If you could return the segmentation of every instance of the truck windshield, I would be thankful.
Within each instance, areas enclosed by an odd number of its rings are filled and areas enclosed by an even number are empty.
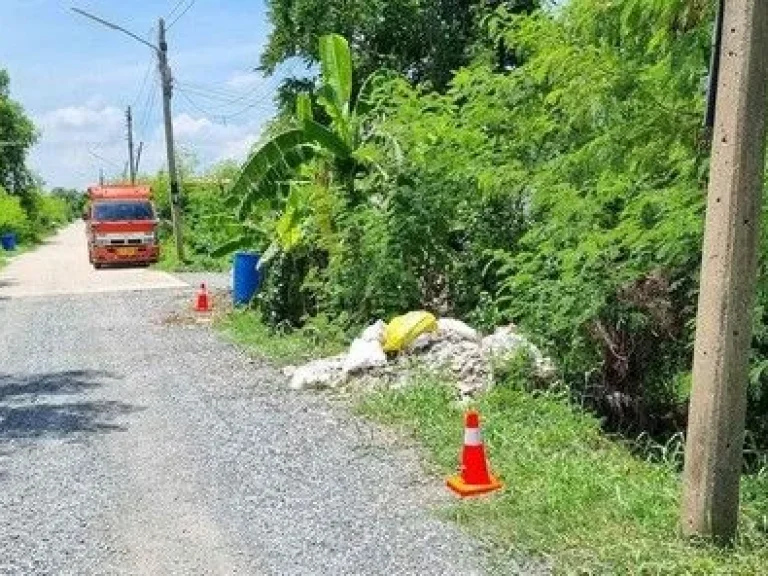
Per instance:
[[[93,214],[94,220],[101,221],[149,220],[154,218],[153,210],[150,202],[134,201],[129,202],[117,202],[99,203],[94,205]]]

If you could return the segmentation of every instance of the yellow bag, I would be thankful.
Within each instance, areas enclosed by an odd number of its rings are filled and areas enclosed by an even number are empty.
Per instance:
[[[383,349],[387,352],[394,352],[403,350],[409,345],[419,336],[427,332],[435,332],[437,329],[437,321],[434,315],[428,312],[422,311],[415,311],[396,317],[389,322],[384,331],[384,340]]]

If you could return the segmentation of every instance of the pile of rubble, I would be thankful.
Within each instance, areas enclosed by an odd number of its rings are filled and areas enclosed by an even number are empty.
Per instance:
[[[449,373],[464,398],[488,389],[493,382],[492,371],[497,362],[526,350],[533,359],[535,372],[540,379],[552,379],[556,373],[552,362],[542,354],[538,348],[517,332],[514,326],[499,327],[494,333],[484,337],[477,331],[459,320],[445,318],[437,321],[437,331],[422,334],[402,351],[387,355],[383,350],[385,324],[381,321],[365,329],[345,354],[314,361],[299,367],[290,366],[283,371],[290,379],[290,387],[294,389],[323,389],[350,385],[368,388],[385,387],[395,388],[405,385],[413,371]]]

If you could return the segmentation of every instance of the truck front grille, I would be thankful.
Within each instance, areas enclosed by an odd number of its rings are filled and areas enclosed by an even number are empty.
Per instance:
[[[141,238],[130,238],[128,239],[111,239],[106,243],[109,245],[141,245],[143,242]]]

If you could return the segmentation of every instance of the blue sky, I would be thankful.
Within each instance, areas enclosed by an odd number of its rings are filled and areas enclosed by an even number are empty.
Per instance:
[[[43,176],[48,186],[73,186],[81,188],[93,182],[102,167],[110,176],[122,173],[127,157],[124,111],[127,105],[133,105],[137,139],[144,142],[141,171],[153,171],[164,163],[164,147],[157,67],[152,51],[138,42],[71,12],[69,8],[74,5],[118,24],[155,43],[157,18],[168,16],[180,1],[180,7],[166,20],[169,24],[192,0],[0,0],[0,65],[10,72],[12,98],[20,101],[41,131],[40,141],[30,156],[30,167]],[[203,166],[228,158],[242,160],[273,111],[272,97],[281,74],[302,71],[302,65],[289,65],[270,80],[252,71],[257,64],[269,30],[264,0],[196,0],[185,14],[168,30],[170,61],[176,84],[172,108],[178,149],[194,152]]]

